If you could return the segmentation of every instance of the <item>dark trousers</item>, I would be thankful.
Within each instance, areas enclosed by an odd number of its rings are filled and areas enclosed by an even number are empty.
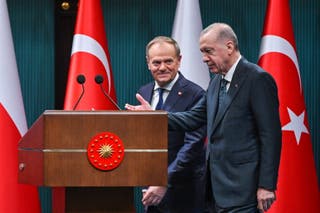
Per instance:
[[[216,213],[215,208],[215,202],[212,190],[211,178],[211,174],[209,166],[209,163],[207,163],[206,179],[205,186],[205,206],[204,213]],[[209,162],[208,160],[207,162]]]
[[[205,198],[206,202],[204,213],[259,213],[259,211],[257,208],[257,203],[250,204],[242,206],[234,207],[223,208],[218,206],[215,202],[215,201],[212,190],[211,175],[210,169],[208,164],[207,168],[206,181],[206,189]]]
[[[259,213],[259,210],[257,208],[257,204],[255,203],[251,204],[250,204],[242,206],[236,207],[224,208],[218,207],[216,204],[215,209],[216,213]]]

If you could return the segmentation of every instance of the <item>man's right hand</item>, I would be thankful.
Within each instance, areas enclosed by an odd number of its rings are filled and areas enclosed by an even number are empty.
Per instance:
[[[271,206],[276,199],[276,196],[274,191],[266,190],[268,189],[258,188],[257,195],[258,205],[258,209],[262,212],[268,211]]]
[[[151,106],[150,105],[141,95],[137,93],[136,96],[137,100],[139,101],[141,105],[136,105],[136,106],[128,104],[129,103],[125,104],[125,108],[128,110],[137,111],[148,110],[152,110]]]
[[[142,201],[143,205],[148,206],[155,205],[155,206],[159,204],[163,198],[167,190],[167,188],[162,186],[149,186],[147,190],[143,192],[143,196]]]

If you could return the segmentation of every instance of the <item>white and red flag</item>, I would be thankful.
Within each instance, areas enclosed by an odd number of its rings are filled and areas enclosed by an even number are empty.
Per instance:
[[[280,114],[282,129],[282,148],[279,173],[278,185],[276,193],[276,201],[268,212],[279,213],[287,212],[294,213],[299,213],[303,212],[314,213],[320,212],[319,203],[319,191],[315,164],[313,156],[312,146],[308,121],[297,55],[289,4],[289,0],[269,0],[266,15],[264,28],[261,45],[259,60],[258,64],[271,74],[275,78],[278,88],[280,103]]]
[[[64,110],[118,110],[116,95],[111,66],[104,23],[103,13],[100,0],[80,0],[78,4],[78,9],[75,29],[72,46],[71,58],[70,62],[66,92],[64,103]],[[53,213],[61,213],[65,211],[65,193],[64,188],[53,188]],[[104,89],[104,93],[99,85],[95,80],[98,74],[101,78],[99,80]],[[81,84],[77,80],[79,75],[82,75]],[[82,85],[85,90],[82,97]]]
[[[85,81],[83,84],[85,91],[79,103],[76,108],[76,110],[96,110],[117,109],[117,106],[105,96],[101,90],[100,85],[95,82],[95,78],[98,74],[103,77],[103,81],[102,85],[106,92],[115,103],[116,101],[116,94],[114,85],[112,72],[104,24],[103,14],[100,0],[80,0],[79,5],[74,36],[73,40],[71,57],[64,106],[64,110],[72,110],[74,107],[82,92],[82,85],[77,82],[77,78],[80,74],[85,77]]]
[[[40,203],[37,186],[21,184],[18,183],[18,142],[27,131],[27,126],[22,95],[14,50],[6,1],[4,0],[0,0],[0,73],[0,156],[0,169],[1,173],[0,178],[0,212],[7,213],[40,213],[41,211]]]
[[[202,58],[201,53],[199,49],[199,40],[200,34],[202,30],[202,23],[199,2],[198,0],[178,0],[176,10],[175,17],[172,34],[172,38],[176,40],[180,46],[182,57],[180,68],[181,73],[188,79],[194,82],[206,90],[209,83],[210,79],[209,71],[206,65],[202,62]]]

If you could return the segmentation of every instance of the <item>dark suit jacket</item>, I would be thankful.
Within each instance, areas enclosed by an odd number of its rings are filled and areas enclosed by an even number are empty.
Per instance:
[[[168,131],[168,183],[169,187],[178,188],[189,187],[198,188],[200,187],[192,184],[196,184],[198,180],[203,180],[205,169],[205,150],[204,145],[206,134],[206,128],[205,125],[195,131],[187,133],[180,131]],[[180,73],[178,79],[172,88],[163,106],[163,110],[170,112],[177,112],[189,110],[201,99],[205,92],[202,88],[190,81],[184,78],[184,76]],[[153,94],[154,82],[153,82],[141,87],[138,92],[144,98],[150,102]],[[173,195],[178,198],[188,197],[192,200],[196,200],[197,197],[203,197],[199,194],[182,193]],[[189,203],[175,203],[176,206],[182,205],[186,206]]]
[[[223,109],[216,112],[221,75],[216,75],[211,81],[205,96],[201,100],[191,111],[183,113],[169,113],[169,129],[179,129],[190,130],[195,128],[204,123],[208,123],[208,133],[210,156],[209,161],[210,165],[212,189],[216,204],[221,207],[225,207],[240,206],[256,202],[256,194],[258,186],[271,190],[276,190],[281,147],[281,128],[278,109],[279,105],[277,93],[277,88],[274,80],[269,74],[256,65],[249,62],[243,58],[239,62],[234,73],[227,95],[221,107]]]

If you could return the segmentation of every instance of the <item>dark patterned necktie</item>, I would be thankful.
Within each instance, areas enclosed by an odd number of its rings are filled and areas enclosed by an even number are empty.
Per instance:
[[[224,98],[225,98],[227,91],[227,86],[226,88],[228,81],[224,79],[221,79],[220,84],[219,96],[218,103],[218,108],[217,112],[219,110],[222,104]]]
[[[159,100],[156,106],[155,110],[161,110],[163,105],[163,93],[165,89],[161,88],[156,89],[158,90],[159,98]]]

